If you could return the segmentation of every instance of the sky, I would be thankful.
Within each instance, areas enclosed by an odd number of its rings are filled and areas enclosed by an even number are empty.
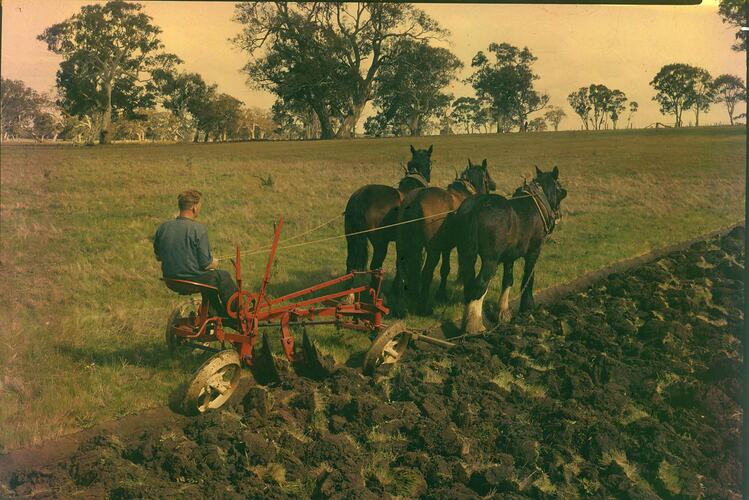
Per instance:
[[[714,76],[729,73],[743,77],[746,73],[746,53],[731,51],[735,30],[720,20],[717,0],[708,0],[693,6],[528,5],[466,4],[420,4],[421,8],[452,33],[441,45],[450,48],[466,65],[458,77],[462,80],[471,74],[470,61],[479,50],[486,50],[490,42],[527,46],[538,59],[533,67],[539,76],[535,88],[550,94],[550,104],[561,106],[567,114],[559,129],[579,129],[581,122],[566,102],[566,95],[580,87],[598,83],[622,90],[630,100],[638,101],[640,108],[633,121],[637,128],[657,122],[672,123],[672,117],[661,115],[649,82],[663,65],[678,62],[704,67]],[[269,108],[275,99],[272,94],[252,89],[241,69],[248,57],[228,41],[241,29],[233,20],[234,2],[184,2],[146,1],[144,10],[163,31],[161,37],[167,49],[184,60],[183,70],[201,74],[207,82],[218,84],[220,90],[236,97],[250,106]],[[36,38],[46,27],[64,20],[92,1],[62,0],[1,0],[3,9],[0,72],[4,78],[20,79],[35,90],[48,91],[54,87],[60,57],[50,52]],[[728,123],[724,105],[718,104],[700,118],[701,124]],[[474,95],[471,87],[458,81],[450,88],[455,97]],[[694,119],[693,112],[684,115],[685,125]],[[363,118],[356,129],[362,131]],[[743,104],[737,114],[745,111]]]

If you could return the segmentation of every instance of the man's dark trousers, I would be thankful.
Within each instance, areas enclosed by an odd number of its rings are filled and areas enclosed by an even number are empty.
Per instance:
[[[192,279],[193,281],[217,287],[219,292],[217,298],[215,294],[209,294],[211,299],[211,305],[214,310],[210,312],[213,315],[226,316],[226,305],[233,294],[238,290],[237,286],[229,273],[223,270],[209,270]],[[236,310],[236,302],[233,309]],[[220,303],[216,300],[220,298]]]

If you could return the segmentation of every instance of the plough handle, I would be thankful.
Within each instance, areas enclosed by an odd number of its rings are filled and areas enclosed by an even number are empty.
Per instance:
[[[267,286],[270,280],[270,275],[278,244],[280,237],[281,230],[283,226],[284,220],[282,216],[275,227],[274,238],[271,250],[266,267],[266,269],[262,284],[255,305],[255,313],[256,315],[261,303],[265,298],[265,294]]]

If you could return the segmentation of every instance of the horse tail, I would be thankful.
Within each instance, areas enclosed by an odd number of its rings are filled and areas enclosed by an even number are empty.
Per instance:
[[[366,233],[362,234],[350,235],[350,233],[354,233],[368,229],[363,206],[358,201],[355,195],[349,199],[344,214],[344,226],[347,242],[347,262],[346,260],[347,274],[355,270],[361,271],[367,269],[368,259],[368,238]]]

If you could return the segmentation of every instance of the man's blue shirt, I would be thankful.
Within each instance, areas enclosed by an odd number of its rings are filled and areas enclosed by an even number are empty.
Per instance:
[[[213,260],[208,239],[207,229],[204,225],[185,217],[179,216],[175,219],[165,222],[157,230],[154,239],[154,251],[161,264],[163,276],[169,278],[193,278],[205,272],[206,268]]]

